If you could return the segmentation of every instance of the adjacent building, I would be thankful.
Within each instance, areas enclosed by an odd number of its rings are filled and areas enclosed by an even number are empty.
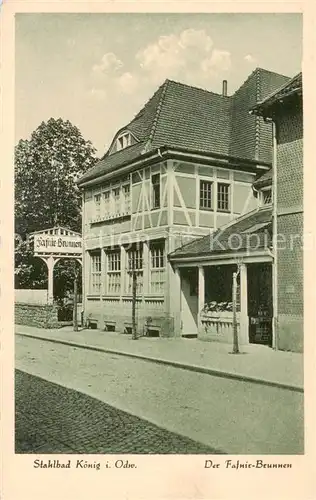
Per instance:
[[[118,130],[108,150],[102,159],[77,182],[83,193],[83,232],[84,311],[86,322],[99,328],[124,332],[131,329],[132,291],[132,275],[136,271],[137,283],[137,329],[151,335],[197,335],[201,324],[200,306],[204,308],[206,283],[217,283],[216,287],[222,289],[220,303],[229,298],[225,291],[229,278],[220,279],[214,268],[206,271],[197,263],[203,252],[198,245],[194,251],[194,265],[184,265],[183,249],[196,245],[207,237],[209,245],[213,234],[230,227],[237,221],[248,234],[263,231],[268,235],[271,224],[271,191],[269,201],[269,183],[260,187],[266,176],[271,181],[272,151],[272,125],[258,116],[249,114],[249,109],[265,99],[273,91],[289,81],[287,77],[261,69],[256,69],[233,95],[227,96],[227,82],[223,81],[223,93],[218,94],[172,81],[167,79],[130,123]],[[266,283],[271,283],[271,255],[266,245],[259,248],[249,265],[261,265]],[[232,272],[230,266],[237,262],[222,254],[228,278]],[[246,306],[240,293],[242,321],[246,319]],[[241,273],[241,283],[247,282],[244,269]],[[254,270],[252,280],[258,279]],[[266,285],[255,285],[261,289]]]
[[[276,91],[256,105],[254,112],[266,121],[272,120],[274,124],[275,147],[274,164],[274,231],[277,236],[275,240],[275,298],[274,296],[276,345],[279,349],[298,351],[303,351],[303,115],[302,92],[302,73],[300,73]]]

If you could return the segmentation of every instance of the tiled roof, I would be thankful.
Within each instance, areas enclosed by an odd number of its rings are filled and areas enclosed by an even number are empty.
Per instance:
[[[143,152],[152,151],[160,147],[167,145],[171,147],[184,147],[207,152],[228,153],[230,133],[230,98],[204,90],[170,80],[166,80],[142,109],[124,129],[130,130],[141,142],[141,146],[135,145],[113,154],[108,153],[95,166],[80,178],[79,183],[94,178],[122,165],[127,158],[132,160]]]
[[[179,248],[170,254],[169,258],[174,261],[186,257],[197,257],[203,255],[221,254],[239,251],[248,249],[249,252],[271,246],[271,243],[272,207],[267,208],[261,208],[254,211],[245,216],[240,217],[230,224],[208,235],[193,241]],[[256,235],[255,239],[252,235]]]
[[[90,169],[79,179],[79,183],[87,181],[95,178],[107,172],[113,171],[140,156],[144,150],[145,142],[139,142],[122,150],[110,155],[108,154],[103,157],[95,166]]]
[[[121,131],[125,129],[130,130],[141,143],[130,147],[125,150],[109,154],[109,150],[96,165],[79,179],[78,184],[97,177],[120,167],[128,160],[132,160],[144,153],[156,150],[161,147],[185,148],[201,152],[237,156],[247,159],[255,159],[255,117],[249,117],[249,109],[262,94],[258,94],[257,85],[262,86],[262,82],[268,73],[267,89],[275,88],[285,77],[257,68],[242,86],[243,90],[235,92],[234,96],[225,96],[170,80],[166,80],[158,89],[152,97],[139,112]],[[249,130],[244,126],[247,120],[248,126]],[[251,141],[245,140],[251,135]],[[234,144],[233,150],[230,144]]]
[[[204,90],[168,80],[165,84],[166,88],[155,130],[152,138],[151,147],[154,149],[165,144],[172,147],[185,147],[189,149],[196,149],[207,152],[215,152],[228,154],[230,134],[230,126],[231,98]]]
[[[257,179],[255,180],[253,184],[254,188],[259,189],[263,187],[268,186],[272,184],[272,169],[270,169],[262,175]]]
[[[163,102],[163,98],[166,91],[168,80],[162,85],[161,85],[143,108],[139,111],[135,117],[125,128],[133,133],[139,140],[143,141],[147,141],[150,137],[153,131],[155,125],[155,121],[158,117],[159,111]]]
[[[295,94],[302,94],[302,72],[301,72],[295,76],[275,91],[271,93],[264,99],[257,103],[252,109],[255,114],[260,114],[264,113],[269,109],[279,102]]]

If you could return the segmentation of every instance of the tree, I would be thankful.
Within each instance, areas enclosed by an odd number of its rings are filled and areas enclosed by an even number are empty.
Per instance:
[[[46,123],[42,122],[40,126],[32,133],[30,140],[20,140],[15,149],[15,232],[18,239],[15,255],[15,279],[17,287],[29,288],[46,286],[47,279],[43,273],[43,268],[38,259],[34,258],[28,240],[30,233],[59,225],[81,232],[81,194],[76,184],[76,180],[96,163],[96,152],[90,141],[85,141],[79,130],[68,121],[50,118]],[[73,289],[73,279],[66,262],[60,262],[56,268],[56,290],[59,296],[67,289]]]

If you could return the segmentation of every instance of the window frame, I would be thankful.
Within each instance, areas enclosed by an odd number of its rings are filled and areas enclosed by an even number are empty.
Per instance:
[[[273,193],[272,186],[268,186],[270,187],[262,188],[261,193],[261,205],[264,206],[268,206],[272,204],[273,200]],[[269,194],[268,193],[270,194],[269,198],[270,200],[271,201],[267,202],[265,200],[265,195]]]
[[[95,220],[96,220],[100,219],[101,215],[101,193],[95,193],[93,198],[94,202],[94,216]],[[98,198],[98,202],[97,200]]]
[[[154,240],[149,242],[149,291],[150,295],[160,296],[164,295],[165,291],[166,279],[166,251],[165,240]],[[156,275],[160,278],[157,280],[152,277]]]
[[[120,296],[122,287],[122,281],[121,258],[121,252],[119,248],[114,250],[110,250],[106,251],[106,256],[107,264],[106,269],[107,273],[106,286],[107,294],[112,296]],[[110,288],[114,285],[114,290]]]
[[[221,182],[217,182],[217,211],[219,212],[230,213],[231,209],[231,205],[230,201],[231,197],[231,183],[227,182],[219,181]],[[220,199],[219,195],[220,193],[219,191],[222,186],[228,187],[227,188],[227,208],[220,208],[219,205]]]
[[[117,137],[116,142],[116,150],[119,151],[120,151],[132,145],[132,136],[130,132],[129,131],[125,131]]]
[[[101,284],[102,266],[102,262],[101,249],[98,251],[90,252],[90,280],[89,293],[92,295],[100,295],[102,283]]]
[[[135,246],[134,245],[130,248],[126,250],[126,271],[127,277],[125,285],[125,293],[130,296],[132,293],[132,274],[133,270],[130,265],[131,261],[131,254],[134,253],[136,257],[135,261],[136,265],[135,271],[136,271],[138,277],[137,284],[137,296],[142,296],[144,289],[144,259],[143,244]]]
[[[199,209],[202,210],[209,211],[213,211],[214,209],[214,181],[207,180],[199,178]],[[203,202],[208,199],[205,196],[205,193],[210,193],[210,205],[212,206],[204,206],[202,202]],[[210,186],[210,190],[208,190],[202,189],[202,184],[208,185]],[[203,194],[204,196],[202,196],[202,192]]]
[[[124,213],[131,213],[131,187],[130,183],[123,183],[121,187],[121,193],[122,201],[121,206],[123,214]],[[128,187],[128,197],[126,197],[126,191],[125,191]]]
[[[151,174],[151,210],[157,210],[161,208],[161,176],[160,172],[156,172]],[[159,193],[158,194],[158,204],[155,203],[157,203],[156,198],[157,194],[155,190],[158,186]],[[153,179],[158,177],[159,181],[160,182],[155,183]]]
[[[110,188],[102,192],[103,202],[103,211],[105,216],[107,216],[111,214],[112,213],[111,208],[111,190]],[[107,198],[106,196],[107,194]]]

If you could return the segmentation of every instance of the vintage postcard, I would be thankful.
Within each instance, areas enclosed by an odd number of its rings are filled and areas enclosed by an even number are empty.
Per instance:
[[[312,468],[315,457],[315,341],[313,316],[315,272],[313,141],[315,15],[312,7],[302,3],[250,3],[68,2],[8,2],[1,5],[1,202],[2,381],[2,495],[4,499],[142,499],[207,499],[264,498],[308,500],[316,497]]]

